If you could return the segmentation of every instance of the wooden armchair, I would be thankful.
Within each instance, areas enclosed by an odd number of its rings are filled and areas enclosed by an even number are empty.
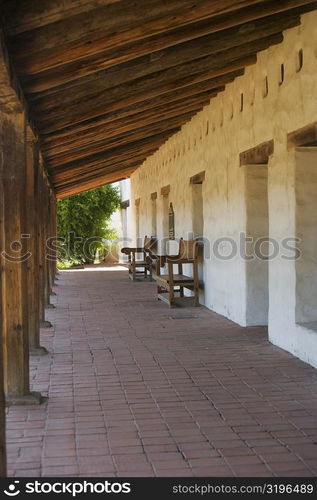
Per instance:
[[[140,275],[144,278],[148,278],[152,281],[153,258],[151,250],[156,243],[156,239],[153,237],[149,237],[145,236],[144,241],[143,247],[125,247],[121,249],[121,252],[128,255],[128,264],[129,278],[135,281]],[[140,260],[137,259],[137,253],[143,253],[143,258]],[[138,270],[139,268],[143,268],[143,270]]]
[[[199,290],[198,267],[198,251],[199,243],[196,241],[185,241],[181,238],[179,246],[179,252],[177,256],[159,256],[157,268],[159,271],[159,266],[162,267],[167,263],[168,273],[163,275],[158,272],[156,276],[158,299],[162,300],[172,307],[176,304],[176,300],[194,300],[194,305],[199,307]],[[193,276],[191,277],[183,274],[183,264],[192,264]],[[191,290],[195,294],[192,296],[184,296],[184,288]],[[178,273],[174,275],[174,265],[178,265]],[[178,296],[174,295],[178,292]]]

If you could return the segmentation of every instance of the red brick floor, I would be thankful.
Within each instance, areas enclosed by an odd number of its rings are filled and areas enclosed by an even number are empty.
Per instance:
[[[202,307],[169,309],[167,305],[155,299],[155,284],[129,281],[126,272],[87,270],[60,273],[56,288],[56,309],[48,311],[48,317],[54,324],[54,329],[42,330],[42,342],[50,351],[49,356],[32,358],[32,387],[48,396],[47,402],[38,407],[12,407],[8,409],[7,425],[9,476],[168,476],[317,476],[317,370],[267,342],[265,328],[242,328]]]

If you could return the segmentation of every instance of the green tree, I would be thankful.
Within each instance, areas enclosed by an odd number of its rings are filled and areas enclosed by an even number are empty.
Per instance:
[[[78,194],[59,200],[57,204],[57,225],[59,241],[59,260],[84,264],[94,262],[96,251],[104,248],[105,242],[113,237],[113,231],[109,227],[109,220],[112,214],[116,211],[120,204],[120,198],[118,188],[108,185],[93,190]]]

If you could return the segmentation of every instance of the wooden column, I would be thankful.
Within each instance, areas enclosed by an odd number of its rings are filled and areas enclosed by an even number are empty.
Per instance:
[[[58,236],[57,233],[57,202],[54,192],[53,195],[53,212],[52,217],[53,231],[53,235],[56,240]],[[55,259],[52,263],[53,272],[54,280],[56,279],[57,269],[57,250],[55,253]]]
[[[2,318],[3,318],[2,303],[3,298],[2,293],[3,293],[2,286],[2,264],[0,261],[0,477],[6,477],[6,461],[5,438],[5,401],[3,379],[4,381],[3,353],[3,348],[4,340]],[[3,183],[2,179],[3,179],[2,171],[3,163],[0,158],[0,256],[4,248],[3,249],[4,237],[4,227],[3,223],[4,219],[4,208]]]
[[[52,293],[53,282],[51,272],[51,261],[49,258],[49,250],[48,246],[49,244],[49,240],[52,236],[51,221],[52,208],[51,203],[51,190],[48,181],[47,177],[45,174],[44,185],[45,214],[45,223],[44,227],[45,239],[45,308],[52,308],[56,307],[50,302],[51,291]]]
[[[49,257],[50,275],[50,279],[51,295],[56,295],[53,290],[54,282],[56,278],[56,257],[57,259],[56,250],[56,239],[55,241],[56,235],[56,200],[54,192],[50,189],[50,239],[51,237],[50,246]]]
[[[38,198],[40,210],[39,209],[38,230],[38,249],[39,271],[39,310],[40,326],[43,327],[45,322],[45,303],[44,282],[45,278],[44,267],[44,254],[43,249],[45,237],[44,234],[44,218],[43,207],[44,203],[43,190],[43,169],[41,157],[39,163],[38,194]]]
[[[39,355],[47,354],[47,350],[40,345],[40,309],[39,266],[39,236],[38,232],[39,216],[41,209],[39,202],[39,179],[38,148],[37,143],[32,131],[28,129],[27,134],[26,157],[26,166],[27,170],[26,183],[26,199],[27,207],[26,214],[27,234],[29,235],[28,246],[30,257],[27,261],[28,303],[28,318],[29,338],[30,354]]]
[[[26,200],[26,131],[25,117],[23,112],[7,114],[2,123],[3,141],[2,147],[4,200],[5,211],[4,224],[4,252],[2,256],[2,263],[4,270],[2,284],[4,289],[3,300],[4,344],[5,390],[7,404],[39,404],[41,400],[40,394],[30,392],[29,383],[29,341],[28,300],[29,292],[27,278],[27,263],[29,256],[27,249]]]
[[[46,234],[47,214],[46,216],[47,208],[46,185],[46,178],[44,168],[43,160],[40,154],[39,163],[40,168],[39,173],[39,203],[40,207],[39,216],[39,224],[38,228],[39,236],[38,240],[39,256],[39,306],[40,328],[48,328],[52,326],[50,322],[45,319],[45,309],[47,306],[47,273],[46,250]]]

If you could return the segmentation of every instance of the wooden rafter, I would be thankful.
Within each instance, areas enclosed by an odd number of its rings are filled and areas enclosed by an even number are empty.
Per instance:
[[[250,22],[238,25],[223,31],[221,38],[217,32],[182,43],[178,42],[174,45],[168,47],[166,37],[160,37],[168,48],[158,50],[154,52],[153,45],[156,40],[148,39],[140,45],[139,54],[130,44],[122,50],[116,47],[116,52],[112,51],[104,52],[85,61],[65,65],[54,70],[45,71],[33,76],[24,76],[23,81],[26,92],[35,95],[30,97],[31,100],[37,98],[37,93],[41,92],[41,97],[56,92],[55,87],[59,91],[70,88],[75,84],[85,86],[94,81],[97,72],[99,79],[104,79],[104,88],[109,88],[118,82],[123,82],[136,79],[149,74],[183,64],[205,56],[231,49],[239,45],[254,41],[272,35],[299,24],[299,15],[300,9],[296,9],[284,14],[283,19],[273,15]],[[210,30],[215,29],[212,23],[204,21],[204,25],[208,25]],[[127,54],[126,59],[122,60],[122,54],[127,50],[130,54],[130,58]],[[190,26],[185,29],[190,32],[193,38],[193,33]]]
[[[256,62],[257,53],[283,40],[283,31],[299,24],[301,14],[317,8],[317,3],[306,0],[183,0],[149,0],[146,3],[142,0],[87,0],[2,0],[1,5],[4,36],[13,77],[23,91],[30,121],[39,135],[39,142],[48,173],[59,197],[71,194],[128,176],[152,154],[188,120],[238,76],[242,75],[246,67]]]

